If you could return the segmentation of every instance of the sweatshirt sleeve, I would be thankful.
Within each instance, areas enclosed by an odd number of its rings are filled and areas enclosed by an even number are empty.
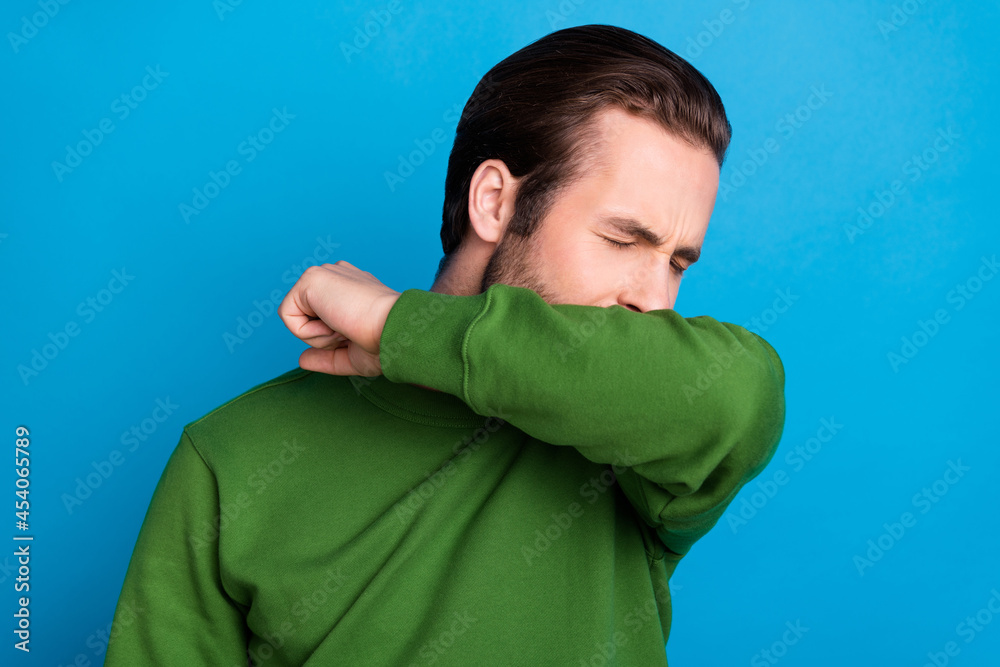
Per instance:
[[[224,590],[220,577],[217,539],[209,539],[219,524],[219,497],[214,475],[195,448],[188,432],[184,431],[159,480],[138,537],[115,612],[105,663],[105,667],[133,667],[137,665],[248,665],[246,624],[243,613]]]
[[[669,550],[682,555],[715,524],[741,487],[760,473],[773,456],[784,426],[784,368],[775,350],[760,337],[744,328],[705,317],[685,318],[669,309],[639,313],[618,305],[607,307],[546,303],[535,291],[496,283],[480,295],[458,296],[413,289],[403,291],[389,313],[380,340],[380,364],[389,381],[421,384],[458,396],[477,413],[501,418],[535,438],[559,446],[573,446],[592,462],[612,465],[622,492]]]

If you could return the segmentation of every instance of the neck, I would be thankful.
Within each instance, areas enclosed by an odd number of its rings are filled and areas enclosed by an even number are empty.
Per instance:
[[[452,274],[442,275],[427,291],[443,294],[461,295],[459,296],[479,294],[478,289],[479,284],[474,279],[462,279]]]
[[[468,240],[455,250],[455,254],[447,267],[434,281],[428,291],[439,293],[463,296],[480,294],[484,271],[492,254],[495,244],[484,242],[476,236],[474,240]]]

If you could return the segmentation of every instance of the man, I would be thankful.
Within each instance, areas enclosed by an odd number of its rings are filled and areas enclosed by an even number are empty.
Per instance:
[[[307,269],[278,310],[291,332],[310,344],[296,369],[263,383],[187,426],[154,494],[125,580],[116,618],[129,614],[110,642],[106,664],[241,665],[312,665],[663,665],[671,618],[669,579],[694,542],[711,529],[740,488],[760,473],[774,454],[784,423],[784,371],[776,352],[759,335],[707,317],[682,318],[673,308],[683,272],[697,261],[710,217],[730,131],[719,96],[697,70],[653,41],[621,28],[592,24],[551,33],[499,63],[476,87],[458,125],[447,176],[442,239],[445,253],[432,289],[396,292],[345,261]]]

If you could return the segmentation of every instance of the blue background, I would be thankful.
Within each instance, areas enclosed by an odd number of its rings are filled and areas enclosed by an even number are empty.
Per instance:
[[[0,227],[2,432],[11,450],[17,424],[31,428],[32,640],[30,657],[13,649],[13,546],[0,549],[1,660],[8,664],[101,664],[106,632],[147,503],[184,425],[252,386],[295,367],[302,347],[264,303],[275,289],[283,295],[308,263],[346,259],[397,290],[429,287],[438,261],[443,180],[457,116],[479,78],[496,62],[550,31],[576,24],[611,23],[641,32],[691,60],[718,88],[735,132],[703,258],[684,281],[677,310],[750,326],[779,350],[787,373],[787,422],[779,450],[764,473],[742,491],[718,526],[695,546],[674,575],[674,624],[667,651],[672,665],[763,665],[765,649],[787,666],[922,664],[955,641],[951,665],[995,665],[1000,653],[1000,619],[983,610],[1000,584],[1000,522],[996,510],[997,321],[1000,285],[983,263],[1000,252],[1000,235],[988,193],[996,187],[996,3],[713,0],[695,3],[638,2],[612,8],[590,0],[488,4],[400,2],[389,23],[348,58],[342,49],[386,2],[214,3],[69,2],[35,30],[27,26],[40,3],[18,0],[1,11],[3,165]],[[180,210],[232,159],[240,170],[187,222]],[[53,168],[104,119],[114,127],[70,172]],[[293,116],[252,159],[243,142],[268,126],[275,108]],[[79,504],[64,501],[116,451],[124,457]],[[0,497],[13,535],[14,472],[8,467]],[[412,174],[390,187],[385,177],[423,145]],[[20,373],[52,339],[46,366],[34,376]],[[148,88],[125,118],[120,97],[144,83]],[[120,438],[145,422],[145,440],[129,452]],[[118,294],[107,290],[116,270],[133,276]],[[158,400],[177,405],[162,423],[153,420]],[[901,536],[888,532],[906,511],[914,518]],[[259,306],[248,336],[230,339]],[[950,461],[968,468],[960,478],[945,474]],[[980,613],[980,631],[958,625]],[[804,635],[782,634],[797,622]],[[77,336],[58,336],[72,322]]]

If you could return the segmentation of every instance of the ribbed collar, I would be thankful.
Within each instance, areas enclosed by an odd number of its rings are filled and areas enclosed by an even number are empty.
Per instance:
[[[434,426],[465,428],[481,426],[486,418],[473,411],[462,399],[447,393],[423,388],[407,383],[397,383],[389,381],[383,374],[372,378],[360,377],[352,379],[355,386],[361,394],[372,403],[383,410],[398,417],[414,422]]]

